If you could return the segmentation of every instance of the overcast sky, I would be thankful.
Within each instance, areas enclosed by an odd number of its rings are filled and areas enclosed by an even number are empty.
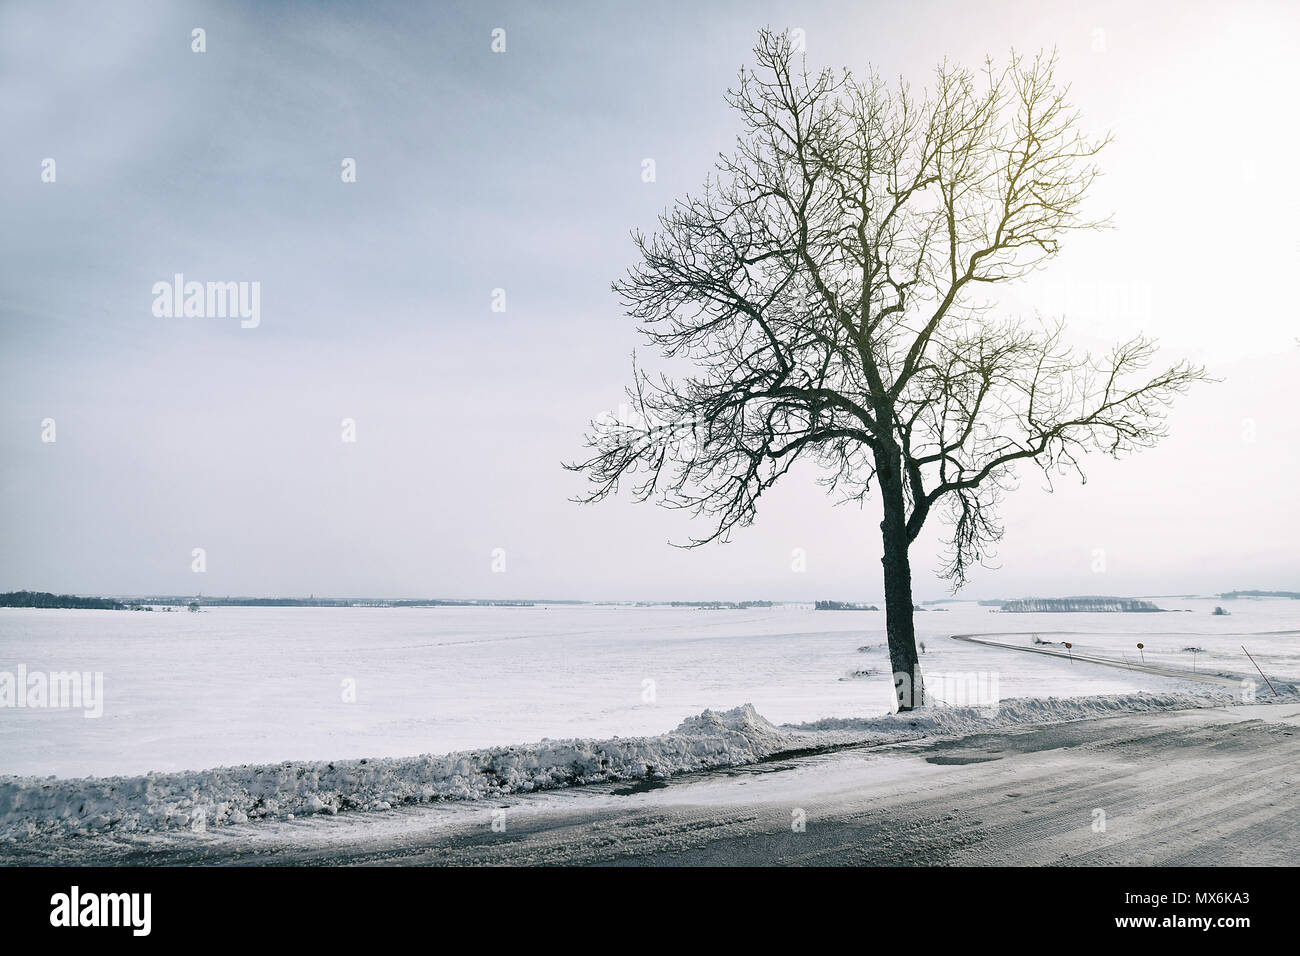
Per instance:
[[[1099,343],[1143,330],[1224,379],[1181,400],[1164,444],[1125,462],[1091,461],[1088,482],[1047,493],[1031,470],[1002,510],[1008,530],[993,570],[976,571],[965,596],[1179,593],[1300,586],[1297,385],[1295,118],[1300,10],[1292,3],[999,3],[425,4],[70,4],[8,1],[0,18],[0,588],[100,593],[603,598],[879,598],[879,513],[832,506],[809,469],[793,472],[733,543],[689,552],[669,546],[695,532],[684,515],[623,499],[583,508],[569,502],[583,481],[559,466],[579,455],[586,422],[618,404],[638,337],[608,287],[635,259],[628,235],[702,180],[737,128],[722,97],[763,26],[803,28],[811,66],[876,67],[924,86],[935,63],[1055,46],[1088,129],[1113,131],[1092,209],[1115,214],[1115,230],[1071,238],[1052,267],[1005,297],[1007,312],[1064,314],[1078,341]],[[178,273],[195,280],[260,282],[260,325],[244,329],[237,318],[157,318],[152,287]],[[935,522],[912,552],[917,599],[946,593],[932,571],[942,527]],[[356,159],[356,183],[341,182],[343,159]],[[505,29],[505,53],[491,51],[493,28]],[[191,51],[193,29],[205,30],[206,53]],[[643,159],[655,160],[656,182],[642,182]],[[342,441],[342,419],[354,419],[356,442]],[[807,553],[806,572],[792,571],[793,549]],[[493,289],[505,289],[506,311],[492,311]],[[43,160],[55,159],[55,182],[42,182]],[[206,572],[191,570],[197,547],[206,550]],[[493,572],[493,549],[504,549],[505,573]]]

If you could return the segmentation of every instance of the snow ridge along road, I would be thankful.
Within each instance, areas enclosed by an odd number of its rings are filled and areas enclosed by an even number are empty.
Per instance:
[[[1300,819],[1300,704],[1294,702],[1129,714],[844,750],[680,777],[650,785],[603,784],[466,804],[423,805],[380,814],[353,814],[174,835],[157,833],[19,843],[6,850],[10,863],[206,864],[565,865],[1296,865],[1300,856],[1294,837]]]
[[[545,740],[532,744],[437,755],[340,761],[293,761],[131,777],[75,778],[0,777],[0,841],[41,841],[67,836],[206,829],[361,810],[387,811],[403,804],[491,798],[593,783],[638,780],[650,783],[680,774],[747,765],[782,756],[867,744],[876,745],[1107,715],[1221,705],[1233,701],[1228,695],[1207,692],[1003,700],[990,707],[937,707],[870,718],[832,718],[794,725],[773,725],[748,704],[723,712],[708,711],[687,719],[669,734],[635,738]]]

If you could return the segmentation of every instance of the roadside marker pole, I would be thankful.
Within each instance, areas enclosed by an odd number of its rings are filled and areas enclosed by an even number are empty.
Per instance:
[[[1143,648],[1144,650],[1144,644],[1140,642],[1136,645],[1139,650],[1142,658],[1142,663],[1145,664]]]
[[[1067,652],[1072,663],[1072,643],[1066,641],[1064,645],[1067,648]]]
[[[1280,696],[1257,663],[1242,644],[1243,650],[1259,672],[1275,695],[1276,696]]]

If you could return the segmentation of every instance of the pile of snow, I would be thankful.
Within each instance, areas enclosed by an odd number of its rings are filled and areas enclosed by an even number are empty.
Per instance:
[[[193,829],[348,810],[385,810],[397,805],[449,799],[474,799],[595,782],[654,777],[753,763],[786,753],[857,744],[881,744],[938,735],[963,735],[1022,724],[1055,722],[1121,714],[1214,706],[1236,702],[1228,696],[1143,693],[1102,697],[1004,700],[997,708],[936,708],[864,719],[829,719],[806,724],[775,726],[748,704],[722,713],[707,710],[661,736],[598,740],[544,740],[534,744],[414,757],[284,763],[126,777],[62,778],[0,777],[0,839],[8,841],[93,832]]]

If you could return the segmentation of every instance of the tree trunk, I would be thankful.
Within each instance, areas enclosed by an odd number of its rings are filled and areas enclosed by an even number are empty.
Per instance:
[[[924,692],[916,646],[913,614],[914,608],[912,592],[905,504],[902,481],[900,456],[896,454],[891,458],[887,455],[877,456],[877,474],[883,501],[883,518],[881,525],[883,544],[882,559],[884,582],[887,638],[899,712],[906,711],[924,705]]]

